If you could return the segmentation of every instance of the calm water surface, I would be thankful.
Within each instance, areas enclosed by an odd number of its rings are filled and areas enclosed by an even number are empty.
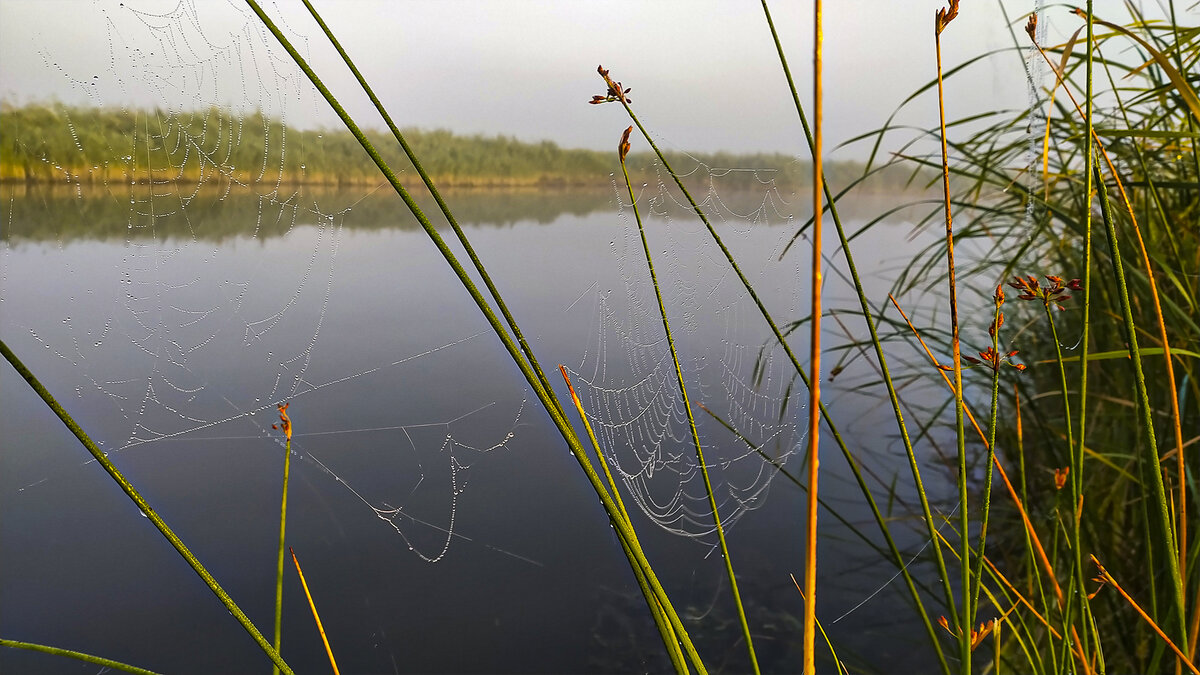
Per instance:
[[[287,538],[301,561],[343,672],[562,672],[661,671],[668,665],[619,547],[589,485],[494,334],[434,248],[393,196],[352,194],[189,193],[179,188],[83,191],[4,186],[0,332],[267,634],[271,630],[283,447],[272,427],[275,403],[287,401],[295,425]],[[637,496],[627,494],[650,557],[714,670],[742,672],[747,665],[721,564],[696,499],[698,480],[631,211],[619,211],[613,193],[526,193],[452,194],[467,231],[548,371],[564,363]],[[0,368],[0,571],[0,635],[71,648],[167,672],[266,672],[267,660],[199,580],[9,367]],[[723,415],[799,475],[805,402],[785,395],[793,383],[777,353],[759,370],[755,364],[767,331],[699,224],[646,191],[647,228],[694,400]],[[788,574],[801,575],[803,493],[698,410],[701,438],[732,524],[730,542],[761,661],[773,673],[799,670],[801,601]],[[866,670],[906,670],[931,665],[918,623],[886,564],[852,531],[825,512],[819,579],[821,616],[842,657]],[[728,196],[718,227],[777,317],[787,320],[806,314],[805,249],[776,260],[799,222],[778,215],[805,208],[801,199],[789,205],[763,198]],[[827,395],[853,447],[884,481],[903,466],[888,412],[849,389],[872,373],[862,359],[849,358]],[[859,240],[855,250],[876,302],[885,298],[888,278],[924,244],[899,215]],[[300,673],[328,667],[298,580],[289,567],[285,582],[283,654]],[[880,539],[834,445],[823,445],[822,495],[873,542]],[[70,661],[7,649],[0,654],[3,672],[96,672]],[[853,230],[903,197],[843,206]],[[849,299],[841,280],[829,274],[829,298]],[[896,532],[912,553],[922,542],[903,525]],[[805,352],[805,327],[794,335],[795,350]],[[845,338],[830,325],[831,345]]]

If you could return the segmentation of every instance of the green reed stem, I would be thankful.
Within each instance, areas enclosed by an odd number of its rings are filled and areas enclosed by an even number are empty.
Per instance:
[[[0,638],[0,646],[41,652],[70,658],[100,666],[140,675],[158,675],[155,672],[113,660],[85,653],[41,644],[24,642]]]
[[[283,580],[286,522],[287,518],[287,506],[291,450],[291,436],[289,428],[285,444],[285,457],[283,475],[278,548],[275,605],[274,612],[274,647],[277,652],[281,651],[283,589]],[[278,675],[278,667],[273,672]]]
[[[1085,177],[1083,303],[1079,388],[1078,445],[1071,448],[1071,482],[1073,497],[1077,506],[1083,497],[1084,479],[1084,447],[1086,442],[1089,339],[1091,298],[1092,230],[1092,214],[1091,203],[1093,187],[1094,144],[1093,103],[1093,61],[1094,41],[1093,0],[1086,0],[1086,76],[1084,109],[1085,135]],[[1073,530],[1075,557],[1075,574],[1080,584],[1085,582],[1081,524],[1077,516],[1073,521]],[[1084,653],[1089,654],[1087,640],[1094,641],[1097,646],[1101,644],[1091,613],[1090,599],[1085,596],[1080,603],[1085,625],[1084,635],[1085,641]],[[1103,649],[1096,649],[1100,672],[1104,671]]]
[[[1001,318],[1002,289],[998,287],[994,314],[992,336],[992,351],[995,359],[992,378],[992,391],[988,426],[986,472],[982,494],[983,499],[980,530],[975,572],[975,585],[971,595],[971,604],[972,612],[967,618],[967,626],[974,626],[977,619],[980,590],[982,585],[983,571],[989,520],[995,457],[995,438],[998,420],[999,400],[1000,368],[999,337]]]
[[[638,227],[651,279],[673,363],[681,397],[689,423],[689,427],[710,507],[723,559],[731,586],[734,601],[745,640],[753,672],[759,674],[760,670],[734,571],[710,477],[708,472],[676,349],[660,288],[653,265],[651,252],[632,188],[625,161],[624,150],[622,150],[620,160],[630,202]]]
[[[1143,429],[1148,446],[1144,453],[1150,469],[1148,478],[1153,486],[1157,520],[1166,552],[1166,561],[1172,584],[1172,603],[1179,625],[1178,646],[1187,654],[1187,626],[1184,594],[1175,537],[1164,487],[1154,428],[1153,412],[1149,401],[1129,296],[1119,249],[1115,220],[1108,197],[1107,187],[1097,165],[1094,171],[1099,193],[1101,212],[1106,227],[1111,259],[1124,321],[1129,354],[1133,365]]]
[[[1074,441],[1070,408],[1070,400],[1064,361],[1054,318],[1051,309],[1051,300],[1043,297],[1043,304],[1053,341],[1059,374],[1063,408],[1063,417],[1065,425],[1065,435],[1068,448],[1074,448]]]
[[[407,157],[414,167],[457,237],[508,325],[542,385],[548,392],[552,389],[532,350],[473,247],[435,185],[402,133],[350,57],[309,0],[302,0],[304,4],[351,71],[380,114]],[[560,402],[554,397],[555,406]],[[560,405],[559,412],[563,412]]]
[[[115,466],[105,454],[4,342],[0,339],[0,352],[5,358],[64,424],[137,506],[212,591],[264,652],[284,674],[291,675],[292,671],[252,622],[182,541]]]
[[[245,0],[260,20],[319,91],[404,202],[478,307],[547,412],[599,498],[617,533],[628,545],[627,551],[635,557],[629,564],[641,566],[657,598],[666,612],[694,668],[700,673],[706,673],[703,663],[638,542],[631,526],[619,517],[619,509],[592,465],[578,437],[567,420],[551,389],[546,388],[465,270],[435,228],[362,131],[296,49],[255,0]]]

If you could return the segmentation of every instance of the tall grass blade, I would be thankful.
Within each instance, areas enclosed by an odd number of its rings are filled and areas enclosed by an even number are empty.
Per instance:
[[[106,669],[113,669],[138,675],[159,675],[152,671],[106,658],[71,650],[40,644],[0,638],[0,647],[4,647],[36,651],[70,658],[102,667],[101,673]]]

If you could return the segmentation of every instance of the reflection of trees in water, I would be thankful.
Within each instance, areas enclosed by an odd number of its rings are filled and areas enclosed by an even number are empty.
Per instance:
[[[373,190],[306,187],[269,192],[246,186],[131,185],[41,184],[11,183],[0,185],[0,239],[9,243],[32,241],[181,239],[219,242],[228,238],[284,236],[293,226],[319,223],[330,218],[351,230],[417,229],[419,225],[390,188]],[[600,211],[616,211],[618,198],[612,189],[475,189],[444,190],[445,197],[462,225],[507,227],[523,221],[547,225],[566,215],[579,217]],[[765,207],[773,211],[769,220],[778,224],[780,213],[801,212],[807,207],[807,199],[782,190],[768,192],[730,189],[719,192],[715,201],[704,204],[708,212],[732,212],[745,216]],[[845,218],[869,218],[895,205],[915,200],[913,195],[880,194],[861,196],[838,204]],[[651,210],[651,215],[692,218],[689,207],[670,201]],[[431,197],[420,190],[413,195],[430,219],[439,226],[445,222]],[[899,221],[910,219],[900,212],[889,220]]]
[[[363,189],[343,190],[306,188],[272,194],[241,186],[230,190],[209,187],[188,189],[184,186],[127,186],[119,192],[111,187],[78,185],[59,186],[12,184],[0,187],[0,198],[4,203],[2,238],[8,242],[89,239],[93,240],[175,238],[215,241],[244,236],[269,237],[285,235],[293,226],[317,223],[330,217],[350,229],[417,229],[419,225],[390,187],[364,195]],[[526,220],[546,225],[565,215],[581,216],[615,208],[615,198],[610,190],[476,190],[447,191],[445,195],[461,225],[509,226]],[[416,199],[434,223],[445,222],[431,197],[418,192]]]

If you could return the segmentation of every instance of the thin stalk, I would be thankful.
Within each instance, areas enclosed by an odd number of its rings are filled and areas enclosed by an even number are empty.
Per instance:
[[[1069,388],[1068,388],[1064,361],[1063,360],[1061,344],[1059,340],[1053,315],[1051,311],[1051,300],[1047,298],[1043,303],[1044,309],[1050,329],[1051,335],[1054,345],[1059,375],[1064,409],[1063,416],[1066,425],[1065,435],[1068,448],[1074,448],[1074,444],[1070,410]]]
[[[1108,199],[1107,187],[1100,173],[1100,168],[1095,167],[1096,181],[1099,188],[1101,212],[1106,226],[1111,258],[1124,320],[1128,349],[1134,370],[1144,431],[1148,445],[1147,454],[1149,459],[1151,479],[1159,524],[1162,529],[1163,541],[1167,554],[1167,564],[1173,587],[1173,605],[1180,627],[1180,647],[1187,652],[1187,624],[1184,606],[1182,579],[1165,491],[1154,429],[1153,411],[1150,406],[1132,312],[1120,254],[1114,218]]]
[[[669,323],[661,291],[653,265],[650,249],[625,162],[625,157],[629,148],[628,138],[632,127],[626,129],[619,151],[621,165],[631,205],[638,227],[665,334],[672,359],[679,389],[689,426],[712,515],[723,559],[726,569],[753,671],[757,675],[760,671],[731,559],[711,482],[685,384],[672,332]]]
[[[806,525],[804,591],[804,629],[803,662],[805,675],[816,675],[815,656],[816,594],[819,455],[821,356],[822,249],[822,201],[823,169],[822,152],[823,130],[822,68],[823,46],[822,0],[814,0],[814,36],[813,59],[814,85],[814,139],[812,148],[813,168],[812,194],[814,227],[812,240],[811,295],[810,368],[811,373],[808,437],[808,493]]]
[[[685,651],[697,672],[706,673],[705,668],[681,621],[672,606],[629,525],[616,516],[619,510],[588,458],[578,437],[566,419],[552,391],[544,387],[533,369],[446,243],[359,127],[291,43],[255,0],[246,0],[253,11],[318,90],[373,161],[430,238],[492,328],[551,418],[614,524],[618,535],[628,544],[627,552],[635,557],[629,563],[643,568],[656,597],[667,612],[673,628],[681,639]]]
[[[951,345],[954,385],[955,423],[958,457],[958,483],[960,504],[961,584],[964,622],[957,622],[962,674],[969,675],[971,669],[970,618],[974,615],[971,603],[969,515],[969,500],[967,480],[961,350],[959,330],[953,223],[949,179],[949,164],[945,112],[940,35],[958,13],[958,0],[950,0],[949,10],[939,10],[935,17],[935,42],[942,170],[947,250],[948,287],[951,329]]]
[[[1163,641],[1190,670],[1197,675],[1200,675],[1200,670],[1187,655],[1185,646],[1177,646],[1157,624],[1119,584],[1093,555],[1091,558],[1098,568],[1101,578],[1115,589],[1122,597],[1154,631]]]
[[[340,672],[318,612],[316,608],[309,588],[307,584],[297,557],[290,546],[288,550],[292,558],[316,624],[323,643],[330,661],[334,675],[339,675]]]
[[[290,468],[291,446],[292,429],[290,419],[286,411],[288,404],[278,406],[282,429],[285,435],[285,449],[280,516],[280,527],[279,531],[274,619],[274,647],[277,652],[281,652],[284,556],[287,515],[287,504]],[[278,667],[273,672],[278,675]]]
[[[105,454],[4,342],[0,339],[0,352],[6,359],[64,424],[137,506],[156,528],[170,543],[242,626],[263,651],[279,668],[281,672],[291,675],[292,671],[277,652],[240,608],[174,532],[108,458]]]
[[[979,540],[975,574],[975,585],[971,599],[972,614],[968,617],[967,625],[973,626],[977,618],[980,589],[982,585],[982,571],[985,554],[990,512],[991,493],[993,474],[993,465],[995,461],[995,437],[998,419],[1000,378],[999,331],[1003,318],[1001,307],[1004,299],[1002,287],[998,287],[995,298],[996,304],[992,326],[992,347],[993,361],[992,389],[988,427],[986,471],[983,492],[983,500]]]
[[[1073,495],[1077,501],[1083,499],[1084,473],[1084,448],[1086,440],[1088,377],[1089,334],[1090,324],[1092,245],[1092,214],[1091,203],[1093,187],[1093,169],[1095,158],[1093,146],[1094,138],[1093,105],[1094,92],[1093,83],[1093,52],[1095,45],[1093,14],[1093,0],[1087,0],[1086,17],[1086,71],[1084,120],[1085,124],[1085,172],[1084,245],[1083,296],[1079,391],[1080,409],[1078,423],[1079,440],[1078,448],[1070,448],[1072,461],[1071,480]],[[1090,599],[1085,595],[1081,602],[1082,616],[1089,629],[1083,633],[1097,644],[1096,653],[1100,655],[1100,671],[1104,671],[1101,643],[1091,611]],[[1079,518],[1075,518],[1073,527],[1075,562],[1075,572],[1078,582],[1082,585],[1085,580],[1082,557],[1082,535]]]
[[[70,658],[100,666],[104,669],[114,669],[138,675],[159,675],[153,671],[105,658],[81,652],[45,645],[0,638],[0,646],[41,652]]]
[[[382,117],[439,207],[481,278],[533,369],[545,389],[552,389],[532,350],[477,254],[432,180],[407,141],[359,70],[309,0],[302,0],[304,4],[351,71]],[[555,397],[555,405],[559,403]]]

